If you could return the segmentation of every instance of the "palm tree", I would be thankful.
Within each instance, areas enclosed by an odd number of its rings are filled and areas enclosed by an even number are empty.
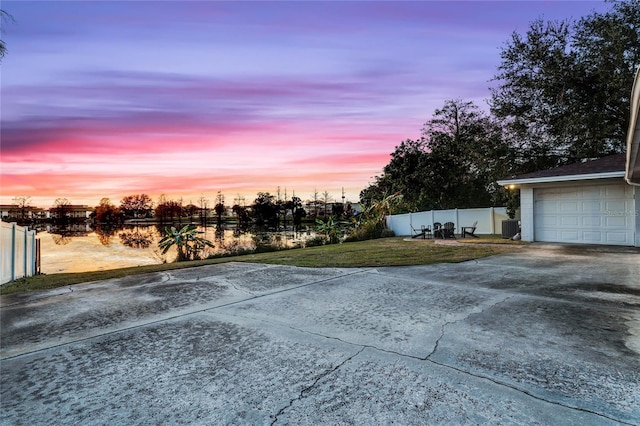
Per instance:
[[[207,246],[213,248],[214,244],[208,240],[196,235],[204,232],[198,231],[196,225],[186,225],[178,231],[175,227],[166,227],[165,230],[166,235],[159,241],[158,245],[162,250],[163,256],[172,246],[176,246],[178,255],[176,260],[179,262],[182,261],[199,259],[201,251]]]
[[[354,240],[362,240],[380,238],[384,236],[386,228],[386,217],[389,215],[402,203],[403,197],[400,193],[384,196],[381,200],[372,200],[370,204],[355,220],[355,228],[350,237]]]

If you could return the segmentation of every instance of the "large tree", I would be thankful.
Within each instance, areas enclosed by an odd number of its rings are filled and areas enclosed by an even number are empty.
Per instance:
[[[214,210],[216,214],[218,224],[222,223],[222,217],[225,213],[226,211],[226,207],[224,203],[225,199],[224,195],[219,191],[218,192],[216,198],[216,205],[214,206]]]
[[[278,213],[275,201],[275,196],[274,196],[267,192],[259,192],[251,208],[252,215],[257,226],[276,226],[278,221]]]
[[[503,136],[501,127],[490,117],[482,111],[473,103],[460,100],[451,100],[446,102],[443,108],[435,111],[433,118],[426,123],[423,129],[423,135],[426,141],[425,146],[429,154],[427,161],[424,187],[432,208],[460,208],[485,207],[501,204],[503,195],[496,181],[506,175],[511,163],[511,150]]]
[[[519,154],[520,172],[532,171],[589,158],[596,158],[614,153],[622,152],[629,113],[629,97],[635,72],[640,64],[640,0],[616,1],[608,13],[594,13],[575,22],[546,22],[540,19],[533,22],[524,36],[515,31],[501,52],[502,61],[494,78],[499,84],[492,89],[491,110],[496,117],[502,119]]]
[[[428,172],[428,155],[425,149],[425,143],[424,139],[415,140],[407,139],[395,147],[395,151],[391,155],[391,160],[383,169],[383,174],[375,177],[375,182],[360,192],[360,200],[367,207],[395,193],[403,193],[406,209],[415,211],[430,208],[428,197],[425,186]]]
[[[416,140],[409,139],[402,142],[391,156],[391,161],[384,167],[382,176],[376,176],[376,182],[361,192],[361,200],[367,206],[396,193],[403,194],[402,207],[394,206],[396,214],[402,208],[411,211],[433,209],[484,207],[504,203],[504,192],[496,183],[497,179],[508,175],[512,164],[512,151],[503,136],[501,127],[473,103],[460,100],[448,100],[442,109],[436,110],[432,118],[424,124],[422,139]]]
[[[172,222],[176,220],[180,221],[184,214],[184,209],[182,200],[171,200],[167,199],[163,193],[159,199],[158,203],[154,211],[156,219],[163,223]]]
[[[110,198],[101,198],[99,205],[95,207],[92,215],[95,221],[95,222],[105,224],[114,224],[121,223],[123,218],[120,209],[111,203]]]
[[[141,194],[128,195],[121,200],[120,209],[125,216],[129,218],[142,218],[151,217],[154,211],[152,199],[145,193]]]

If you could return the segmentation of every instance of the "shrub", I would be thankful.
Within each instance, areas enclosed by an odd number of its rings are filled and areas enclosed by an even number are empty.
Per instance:
[[[388,229],[384,229],[381,233],[381,238],[395,237],[395,232],[392,230]]]
[[[321,246],[327,244],[327,238],[321,235],[318,235],[305,241],[305,246],[308,247],[312,247]]]

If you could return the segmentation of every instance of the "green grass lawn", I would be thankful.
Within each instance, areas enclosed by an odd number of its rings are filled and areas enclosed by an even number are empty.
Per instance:
[[[4,285],[0,290],[0,294],[7,294],[30,291],[50,289],[86,282],[117,278],[146,273],[230,262],[242,262],[276,264],[305,267],[371,267],[420,265],[438,263],[455,263],[493,255],[516,249],[513,245],[525,243],[504,240],[496,236],[481,236],[481,238],[458,240],[466,244],[453,244],[449,245],[437,244],[430,240],[417,239],[408,241],[401,237],[397,237],[305,248],[186,262],[142,266],[81,273],[64,273],[34,276]]]

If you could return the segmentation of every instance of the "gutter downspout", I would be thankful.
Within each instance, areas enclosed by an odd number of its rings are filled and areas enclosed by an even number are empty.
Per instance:
[[[638,164],[640,164],[640,89],[640,68],[638,68],[631,93],[630,100],[630,119],[627,137],[626,167],[625,176],[626,182],[630,185],[640,186],[640,176],[634,176],[635,181],[632,181],[632,169]]]

